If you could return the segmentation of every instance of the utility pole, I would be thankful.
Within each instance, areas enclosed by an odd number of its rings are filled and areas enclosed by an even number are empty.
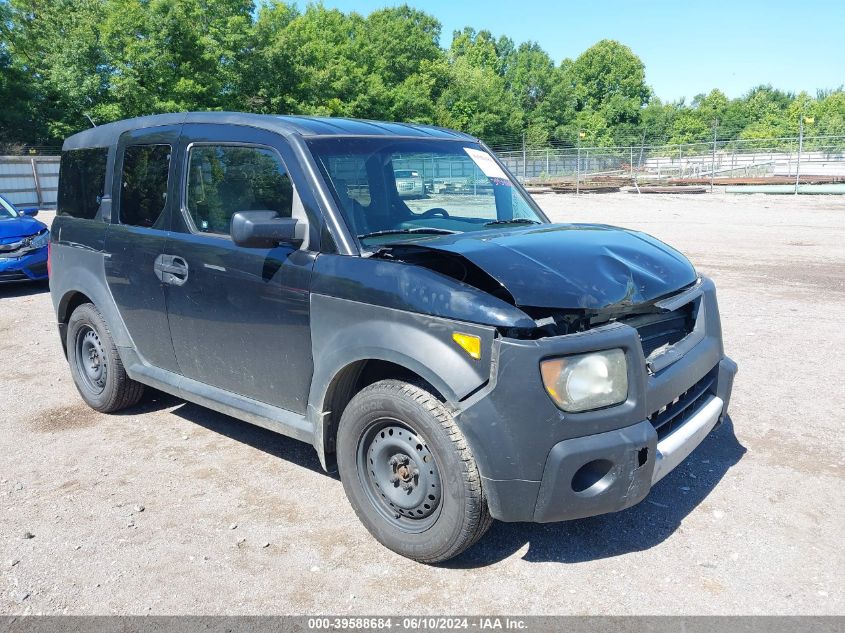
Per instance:
[[[576,195],[580,195],[580,160],[581,150],[580,146],[581,138],[585,136],[585,133],[579,129],[578,133],[577,148],[576,175]]]
[[[794,195],[798,195],[799,191],[800,167],[801,155],[803,146],[804,120],[803,109],[799,119],[799,142],[796,167],[796,178],[794,191]]]
[[[710,192],[712,193],[714,187],[714,183],[716,160],[717,131],[719,122],[718,119],[713,119],[713,142],[712,157],[710,187]]]
[[[526,179],[527,156],[526,145],[526,130],[523,131],[522,142],[523,166],[522,175],[524,183]]]
[[[645,132],[644,132],[641,139],[640,154],[639,152],[638,162],[637,166],[638,170],[642,168],[644,152],[644,148]]]
[[[683,179],[683,144],[680,144],[679,149],[679,168],[678,175],[679,179]]]

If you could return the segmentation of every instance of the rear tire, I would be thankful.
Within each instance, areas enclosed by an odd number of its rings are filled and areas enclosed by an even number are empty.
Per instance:
[[[87,303],[79,306],[72,313],[68,323],[66,343],[70,368],[74,382],[84,401],[95,410],[105,413],[115,412],[138,403],[143,394],[144,386],[128,377],[106,323],[102,316],[93,304]]]
[[[475,543],[487,530],[492,523],[475,461],[463,435],[443,403],[423,387],[394,380],[385,380],[366,387],[353,398],[345,409],[340,422],[337,443],[338,470],[347,496],[360,520],[378,541],[397,553],[424,563],[437,563],[453,558]]]

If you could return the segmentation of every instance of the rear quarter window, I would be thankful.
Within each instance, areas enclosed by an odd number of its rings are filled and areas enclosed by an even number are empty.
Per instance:
[[[158,228],[159,221],[164,217],[171,155],[171,145],[152,145],[128,146],[124,154],[120,198],[120,221],[124,224],[136,226]]]
[[[69,150],[62,153],[60,168],[57,210],[59,215],[91,220],[97,215],[104,190],[108,148],[92,148],[90,149]]]

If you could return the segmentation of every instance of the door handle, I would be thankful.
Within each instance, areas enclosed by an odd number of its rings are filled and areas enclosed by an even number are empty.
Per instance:
[[[154,271],[159,280],[164,284],[180,286],[184,284],[188,278],[189,270],[187,262],[182,257],[170,255],[162,254],[156,258],[154,265]]]

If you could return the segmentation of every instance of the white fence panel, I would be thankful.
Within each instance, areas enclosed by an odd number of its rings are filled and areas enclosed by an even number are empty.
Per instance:
[[[18,206],[25,207],[53,208],[56,206],[60,157],[56,156],[0,156],[0,193],[10,201]]]

